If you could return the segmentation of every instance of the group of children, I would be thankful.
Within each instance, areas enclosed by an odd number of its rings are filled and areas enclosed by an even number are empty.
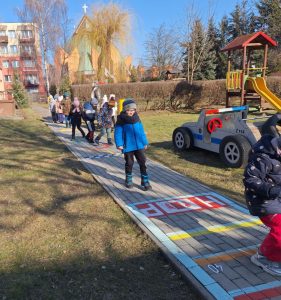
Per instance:
[[[49,107],[52,117],[53,122],[56,123],[63,123],[65,120],[66,127],[70,127],[70,120],[69,115],[70,111],[71,101],[68,93],[66,93],[62,96],[63,95],[55,95],[54,98],[51,94],[49,97]]]
[[[148,190],[152,189],[149,181],[147,172],[145,150],[147,149],[148,143],[144,129],[139,117],[136,104],[133,99],[126,99],[123,103],[123,107],[122,112],[118,116],[116,122],[117,110],[117,104],[115,95],[111,94],[109,100],[105,94],[98,114],[98,101],[95,97],[91,101],[86,102],[82,105],[76,96],[72,104],[68,95],[62,99],[55,97],[50,101],[50,110],[52,114],[53,122],[58,122],[63,123],[64,119],[66,123],[66,127],[72,126],[72,140],[75,139],[75,134],[76,128],[81,132],[82,136],[87,138],[89,142],[94,142],[99,145],[101,138],[106,135],[108,144],[113,145],[111,133],[114,127],[114,138],[117,149],[121,151],[124,155],[125,161],[125,185],[128,189],[133,187],[133,169],[134,159],[135,157],[140,167],[141,179],[141,186],[144,190]],[[95,124],[96,118],[100,127],[100,132],[94,140]],[[88,130],[87,136],[81,126],[82,118],[85,122]]]

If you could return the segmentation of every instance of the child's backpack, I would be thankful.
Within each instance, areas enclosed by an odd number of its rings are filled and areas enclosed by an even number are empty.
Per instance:
[[[51,108],[51,112],[54,113],[56,113],[56,103],[54,102],[50,104]]]
[[[85,102],[83,106],[83,112],[84,118],[88,121],[94,121],[95,118],[95,114],[96,112],[90,102]]]

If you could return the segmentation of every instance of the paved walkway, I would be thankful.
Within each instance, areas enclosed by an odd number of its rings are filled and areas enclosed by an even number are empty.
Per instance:
[[[124,159],[115,148],[104,143],[97,146],[91,145],[81,138],[78,131],[76,141],[70,141],[71,129],[65,129],[63,125],[50,123],[50,119],[46,119],[46,123],[69,149],[83,164],[100,184],[105,188],[114,199],[131,217],[159,246],[170,259],[192,283],[206,299],[281,299],[281,283],[280,278],[272,276],[250,262],[249,257],[254,253],[268,231],[258,219],[249,215],[247,210],[233,201],[207,187],[156,162],[148,160],[149,173],[153,190],[145,192],[139,188],[140,182],[139,171],[135,163],[134,175],[134,188],[129,190],[124,187]],[[46,109],[35,107],[35,108],[43,116],[49,115]]]

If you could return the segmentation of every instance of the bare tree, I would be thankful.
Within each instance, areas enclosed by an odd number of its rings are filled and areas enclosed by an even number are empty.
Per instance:
[[[145,43],[146,53],[146,60],[150,66],[157,66],[158,72],[159,70],[159,77],[164,70],[168,67],[178,67],[181,59],[181,54],[180,49],[179,38],[175,32],[174,28],[168,28],[165,24],[161,24],[160,26],[156,28],[149,34],[148,38]]]
[[[62,57],[61,66],[62,66],[61,71],[60,78],[64,78],[63,77],[68,75],[68,71],[66,67],[66,61],[68,57],[69,48],[70,48],[69,42],[70,32],[70,26],[72,23],[71,19],[69,17],[68,8],[66,4],[63,4],[61,9],[60,28],[60,35],[59,44],[58,46],[63,49],[63,53]]]
[[[62,13],[66,6],[66,5],[64,0],[50,0],[46,1],[42,0],[24,0],[24,4],[22,9],[18,9],[17,13],[20,19],[24,22],[32,22],[38,31],[40,36],[40,40],[43,62],[47,91],[49,96],[49,87],[50,89],[48,70],[48,59],[52,50],[53,50],[58,43],[59,36],[61,32],[61,19]]]
[[[194,77],[195,72],[200,68],[204,58],[206,58],[208,52],[210,47],[208,43],[209,39],[208,32],[208,27],[203,25],[200,17],[195,8],[194,3],[192,3],[187,10],[186,27],[186,31],[182,43],[181,43],[185,50],[184,55],[183,72],[185,73],[187,81],[192,84]],[[208,22],[212,17],[211,10],[209,6],[209,13]]]
[[[113,65],[111,57],[111,51],[114,44],[121,45],[125,45],[129,41],[131,25],[130,22],[130,14],[119,5],[114,3],[108,3],[97,7],[93,7],[93,14],[88,18],[90,22],[86,28],[81,28],[76,34],[72,40],[72,47],[76,48],[83,40],[90,44],[93,49],[97,47],[101,50],[98,59],[98,65],[97,76],[98,80],[103,80],[107,77],[111,78],[115,77],[112,73],[112,69]]]

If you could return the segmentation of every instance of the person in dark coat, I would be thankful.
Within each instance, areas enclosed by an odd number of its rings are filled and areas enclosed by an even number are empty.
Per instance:
[[[96,113],[98,102],[95,98],[89,102],[85,102],[83,105],[83,110],[82,117],[86,124],[88,131],[86,138],[89,142],[89,143],[93,143],[95,129],[95,125],[94,122],[96,117]]]
[[[101,128],[100,134],[95,138],[96,145],[97,144],[99,144],[101,138],[106,134],[107,136],[107,141],[109,145],[113,145],[112,138],[111,139],[112,124],[112,120],[113,108],[115,104],[115,101],[110,100],[109,102],[106,101],[103,105],[98,116],[98,123]]]
[[[267,272],[273,275],[281,276],[281,137],[274,137],[271,135],[264,135],[253,147],[252,151],[250,154],[249,161],[244,173],[245,196],[247,205],[250,212],[253,216],[258,216],[265,225],[270,228],[270,231],[259,248],[257,253],[251,257],[251,261],[255,264],[263,268]]]
[[[274,137],[278,137],[280,136],[278,131],[276,127],[277,125],[280,126],[281,124],[281,114],[279,113],[272,115],[263,125],[262,124],[261,131],[262,135],[268,134],[274,136]]]
[[[147,149],[148,143],[144,130],[143,126],[138,115],[136,111],[136,104],[133,99],[126,99],[123,104],[123,110],[117,118],[114,137],[117,149],[121,150],[124,154],[125,162],[125,172],[126,176],[125,183],[126,187],[129,188],[133,187],[132,175],[132,171],[135,157],[140,167],[141,177],[141,185],[144,190],[150,190],[151,188],[148,177],[146,163],[145,150]]]
[[[72,140],[76,139],[75,138],[75,132],[76,126],[81,133],[84,138],[85,136],[85,134],[82,128],[81,127],[82,109],[82,107],[77,97],[75,97],[70,109],[70,113],[72,128]]]

